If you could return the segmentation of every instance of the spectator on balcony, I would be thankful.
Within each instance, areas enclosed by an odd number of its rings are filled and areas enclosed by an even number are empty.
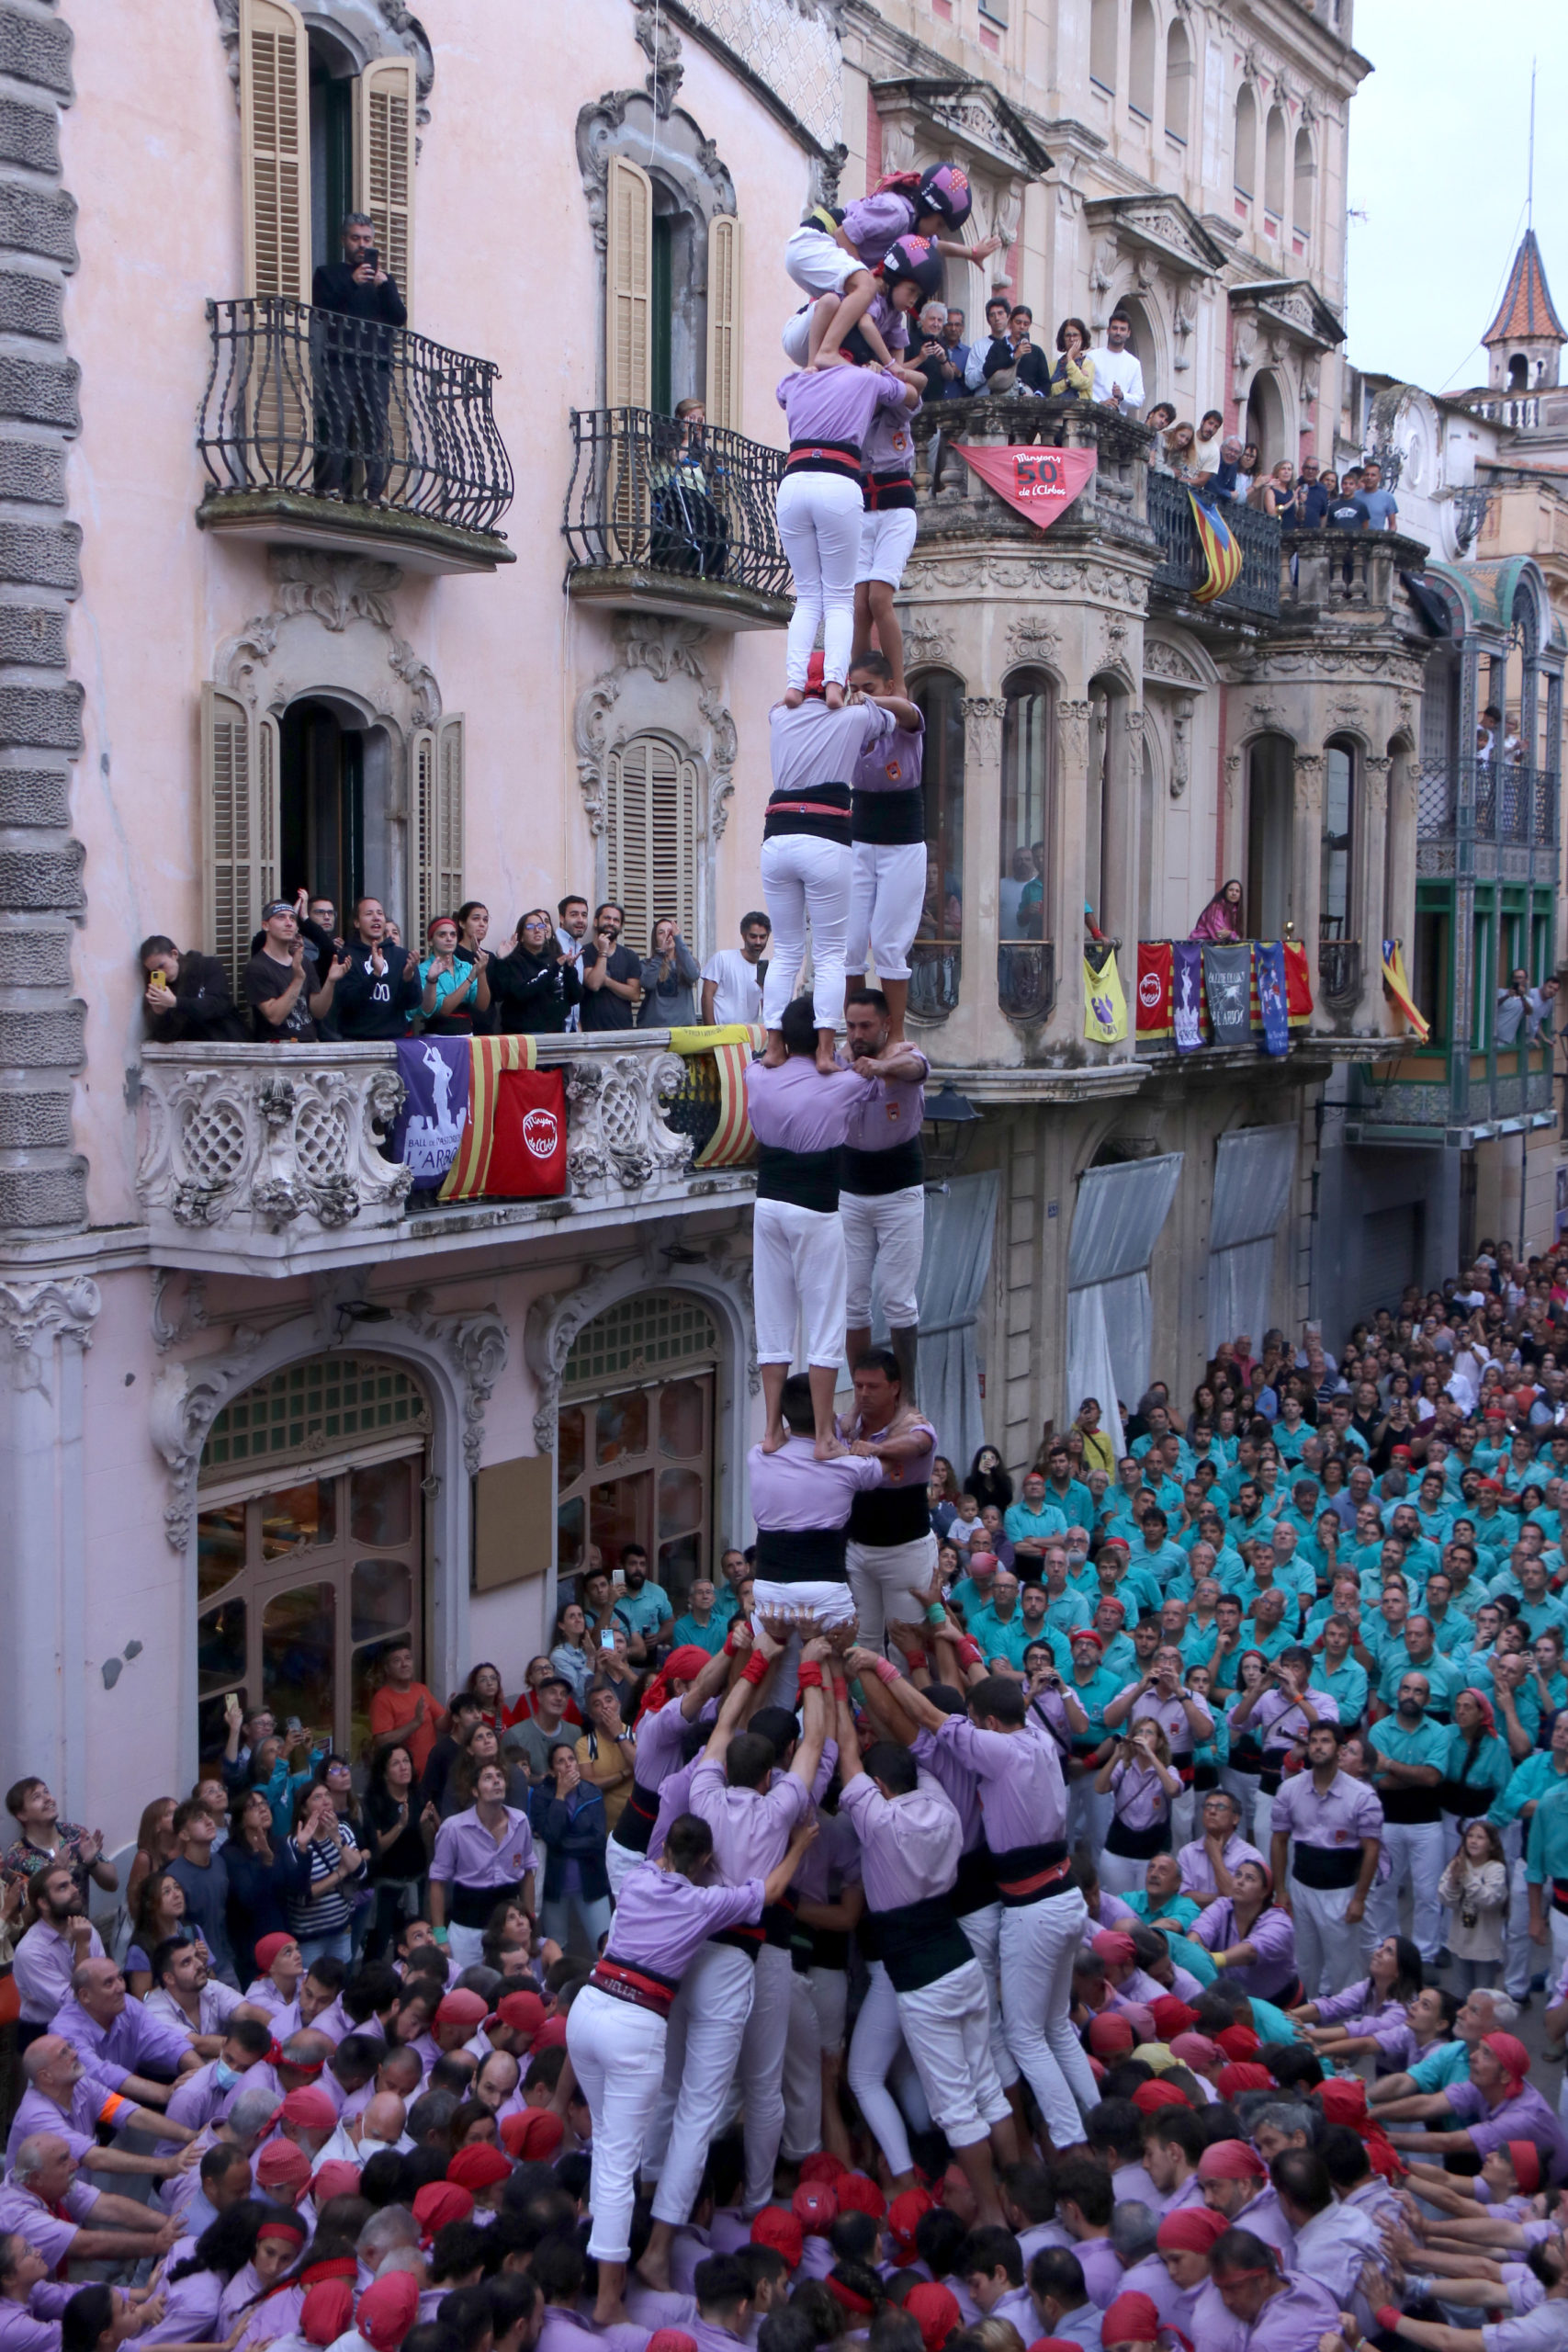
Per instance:
[[[1537,1037],[1551,1009],[1559,985],[1553,978],[1543,982],[1540,989],[1531,988],[1526,968],[1518,967],[1511,973],[1507,988],[1498,992],[1495,1028],[1496,1044],[1500,1046],[1516,1045],[1522,1028],[1529,1041]]]
[[[1328,492],[1323,519],[1325,527],[1338,531],[1359,531],[1366,527],[1366,516],[1351,485],[1353,477],[1348,472],[1342,483]]]
[[[919,314],[910,363],[926,380],[925,402],[938,401],[946,397],[954,381],[962,388],[962,368],[954,359],[946,340],[946,309],[940,300],[928,302]]]
[[[1173,404],[1168,401],[1160,401],[1152,406],[1145,422],[1150,430],[1163,438],[1176,424],[1176,413]],[[1150,462],[1155,462],[1152,451]]]
[[[595,911],[592,944],[582,947],[582,1027],[587,1032],[629,1029],[635,1026],[642,994],[640,957],[618,944],[625,922],[625,910],[615,902],[606,902]]]
[[[1227,944],[1240,941],[1245,935],[1243,929],[1243,889],[1239,879],[1233,877],[1226,881],[1204,908],[1194,925],[1190,937],[1194,940],[1216,944]]]
[[[434,918],[428,928],[430,953],[417,969],[422,990],[418,1009],[425,1034],[452,1036],[474,1035],[476,1014],[489,1010],[491,1002],[486,961],[466,961],[457,957],[458,933],[455,917],[446,915]]]
[[[364,466],[364,495],[369,504],[383,505],[391,452],[388,424],[392,345],[390,330],[407,325],[407,311],[396,284],[381,265],[369,216],[351,211],[342,224],[343,261],[320,266],[313,274],[312,300],[317,311],[356,322],[340,330],[322,321],[323,339],[316,370],[316,494],[324,498],[342,499],[351,461],[357,458]]]
[[[1196,447],[1194,428],[1190,423],[1181,422],[1175,424],[1156,440],[1151,452],[1150,462],[1182,481],[1195,481]]]
[[[1321,523],[1327,507],[1327,493],[1325,484],[1326,478],[1314,458],[1303,459],[1298,479],[1293,517],[1287,527],[1295,528],[1316,528]]]
[[[701,977],[701,1018],[704,1025],[734,1023],[755,1024],[761,1021],[762,988],[766,971],[765,956],[771,935],[771,924],[765,912],[754,910],[743,915],[739,927],[742,947],[716,951],[703,967]]]
[[[308,902],[309,920],[332,940],[334,949],[341,950],[344,943],[338,932],[335,904],[330,898],[311,896]]]
[[[573,957],[562,951],[555,935],[555,922],[547,909],[536,909],[525,914],[517,926],[514,944],[508,955],[492,960],[488,968],[491,994],[500,1006],[502,1034],[564,1035],[569,1012],[581,995]]]
[[[406,1034],[410,1016],[422,1007],[422,982],[417,960],[408,949],[390,938],[386,911],[378,899],[367,894],[355,904],[353,938],[344,949],[345,973],[337,993],[334,1013],[337,1031],[345,1044],[393,1040]]]
[[[1367,528],[1380,530],[1396,529],[1398,511],[1397,503],[1392,492],[1382,488],[1382,469],[1376,461],[1369,461],[1362,469],[1360,487],[1356,494],[1356,503],[1362,510]]]
[[[1000,937],[1005,940],[1016,940],[1031,935],[1020,927],[1023,918],[1023,896],[1036,876],[1030,849],[1019,844],[1010,854],[1007,872],[1002,876],[999,885]]]
[[[987,390],[997,393],[1018,390],[1043,398],[1050,390],[1051,371],[1044,355],[1032,341],[1032,312],[1026,305],[1019,304],[1010,312],[1005,335],[992,342],[984,363],[983,371]]]
[[[1248,441],[1243,445],[1236,477],[1236,495],[1244,499],[1248,495],[1257,479],[1260,461],[1258,446]]]
[[[946,379],[946,396],[950,398],[964,397],[967,390],[965,376],[971,354],[969,345],[964,339],[965,314],[961,309],[948,308],[943,329],[943,339],[955,370],[955,377]]]
[[[587,899],[576,894],[568,894],[558,902],[557,939],[563,952],[571,956],[579,982],[583,978],[582,944],[588,934],[590,916]],[[582,1005],[581,1000],[569,1014],[568,1030],[573,1034],[581,1028]],[[682,409],[691,404],[701,411],[701,403],[681,403]]]
[[[1134,414],[1143,408],[1145,395],[1140,363],[1131,348],[1132,323],[1129,312],[1118,308],[1108,322],[1105,345],[1092,349],[1087,356],[1093,371],[1093,400],[1112,405],[1127,414]]]
[[[694,990],[701,977],[700,968],[682,937],[673,918],[660,917],[653,923],[649,956],[640,964],[642,999],[637,1024],[653,1030],[693,1025],[696,1018]]]
[[[333,958],[322,978],[317,941],[304,934],[295,905],[278,899],[263,910],[263,931],[243,974],[243,995],[251,1013],[253,1036],[256,1041],[298,1044],[320,1043],[321,1032],[318,1025],[333,1012],[336,987],[349,969],[346,958]]]
[[[144,998],[150,1040],[159,1043],[243,1042],[248,1035],[245,1023],[234,1004],[227,975],[219,959],[177,950],[171,939],[159,933],[144,939],[137,954],[146,979]]]
[[[459,906],[455,916],[458,937],[456,955],[458,962],[485,965],[491,961],[490,953],[484,944],[490,925],[489,911],[482,902],[468,901]],[[476,1011],[474,1020],[475,1034],[496,1035],[499,1030],[499,1006],[491,1000],[488,1011]]]
[[[1009,315],[1009,305],[1005,296],[998,294],[990,298],[986,306],[984,331],[969,347],[969,355],[964,372],[964,391],[972,393],[985,390],[985,367],[993,344],[1006,339]]]
[[[1276,462],[1269,474],[1254,483],[1247,496],[1247,504],[1255,510],[1277,518],[1287,518],[1293,511],[1293,465],[1287,458]]]
[[[1212,410],[1203,413],[1197,429],[1195,444],[1196,474],[1201,479],[1213,474],[1221,462],[1222,440],[1224,419],[1221,412]]]
[[[1055,339],[1056,357],[1051,368],[1047,388],[1048,395],[1055,399],[1091,399],[1094,375],[1088,360],[1089,331],[1083,320],[1070,315],[1060,322]]]
[[[1240,488],[1240,477],[1243,446],[1238,436],[1228,436],[1221,443],[1219,462],[1212,473],[1203,477],[1211,483],[1213,494],[1233,501],[1245,494]]]

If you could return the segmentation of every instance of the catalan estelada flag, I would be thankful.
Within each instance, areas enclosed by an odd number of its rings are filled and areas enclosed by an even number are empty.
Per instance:
[[[1430,1033],[1430,1024],[1416,1006],[1404,968],[1402,942],[1397,939],[1384,939],[1382,943],[1382,978],[1386,990],[1402,1012],[1422,1044],[1427,1043]]]
[[[1201,583],[1193,590],[1193,601],[1205,604],[1224,594],[1240,576],[1244,560],[1239,540],[1222,516],[1216,504],[1200,500],[1193,490],[1188,490],[1206,574]]]
[[[537,1051],[535,1037],[525,1035],[469,1037],[469,1098],[460,1140],[438,1196],[445,1201],[482,1196],[495,1189],[491,1182],[496,1145],[496,1115],[506,1073],[537,1070]],[[561,1119],[562,1166],[564,1175],[564,1114]]]
[[[718,1117],[712,1136],[693,1162],[694,1168],[709,1169],[746,1165],[755,1154],[756,1139],[750,1122],[744,1072],[765,1043],[765,1031],[759,1025],[734,1024],[671,1029],[671,1049],[694,1061],[706,1055],[712,1057],[711,1083],[717,1099]],[[705,1090],[709,1081],[704,1074],[698,1080]]]

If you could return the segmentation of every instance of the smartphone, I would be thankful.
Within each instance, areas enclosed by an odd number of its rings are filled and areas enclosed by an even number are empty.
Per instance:
[[[290,1715],[286,1720],[286,1730],[292,1735],[297,1735],[302,1730],[302,1724],[300,1719],[296,1715]]]
[[[378,251],[374,245],[362,255],[362,260],[368,263],[373,271],[379,270],[379,259]]]
[[[613,1631],[607,1628],[600,1634],[600,1646],[602,1650],[608,1651],[613,1650],[615,1645]]]

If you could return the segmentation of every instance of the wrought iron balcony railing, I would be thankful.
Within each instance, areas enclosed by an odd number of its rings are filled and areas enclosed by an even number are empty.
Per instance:
[[[629,569],[671,583],[689,582],[693,595],[740,592],[778,602],[786,618],[791,572],[777,532],[775,501],[784,454],[737,434],[634,409],[570,412],[573,457],[562,526],[571,554],[569,578],[576,587],[581,574]]]
[[[1354,1005],[1359,997],[1361,985],[1361,945],[1359,941],[1335,938],[1320,939],[1318,953],[1318,973],[1321,994],[1330,1007],[1339,1010]]]
[[[908,989],[908,1011],[915,1018],[931,1022],[944,1021],[958,1004],[961,986],[961,950],[958,942],[917,941],[909,948],[911,973]]]
[[[267,491],[326,502],[367,504],[501,541],[499,525],[514,494],[512,466],[493,413],[494,363],[447,349],[408,331],[273,296],[207,303],[212,354],[199,416],[198,445],[212,486],[209,502]]]
[[[1055,1004],[1056,982],[1054,942],[1003,940],[998,944],[998,999],[999,1011],[1009,1019],[1027,1025],[1046,1021]]]
[[[1266,619],[1279,616],[1280,599],[1280,526],[1278,520],[1234,502],[1221,502],[1222,515],[1242,547],[1243,569],[1231,589],[1202,609],[1216,615],[1241,614]],[[1161,541],[1165,555],[1152,580],[1154,592],[1187,597],[1203,582],[1204,569],[1188,485],[1173,476],[1150,469],[1147,482],[1147,517]]]
[[[1464,831],[1478,843],[1550,848],[1556,842],[1560,775],[1556,769],[1533,768],[1512,763],[1472,759],[1423,762],[1417,778],[1417,838],[1424,842],[1439,842]]]

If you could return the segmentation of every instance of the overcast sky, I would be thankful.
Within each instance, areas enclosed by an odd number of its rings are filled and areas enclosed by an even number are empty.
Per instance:
[[[1525,220],[1530,62],[1538,59],[1534,225],[1558,313],[1568,322],[1568,178],[1562,171],[1559,127],[1568,104],[1568,7],[1492,0],[1479,12],[1472,0],[1354,0],[1354,46],[1374,67],[1350,103],[1348,352],[1354,366],[1417,383],[1435,392],[1485,381],[1485,357],[1477,341],[1492,318]]]

